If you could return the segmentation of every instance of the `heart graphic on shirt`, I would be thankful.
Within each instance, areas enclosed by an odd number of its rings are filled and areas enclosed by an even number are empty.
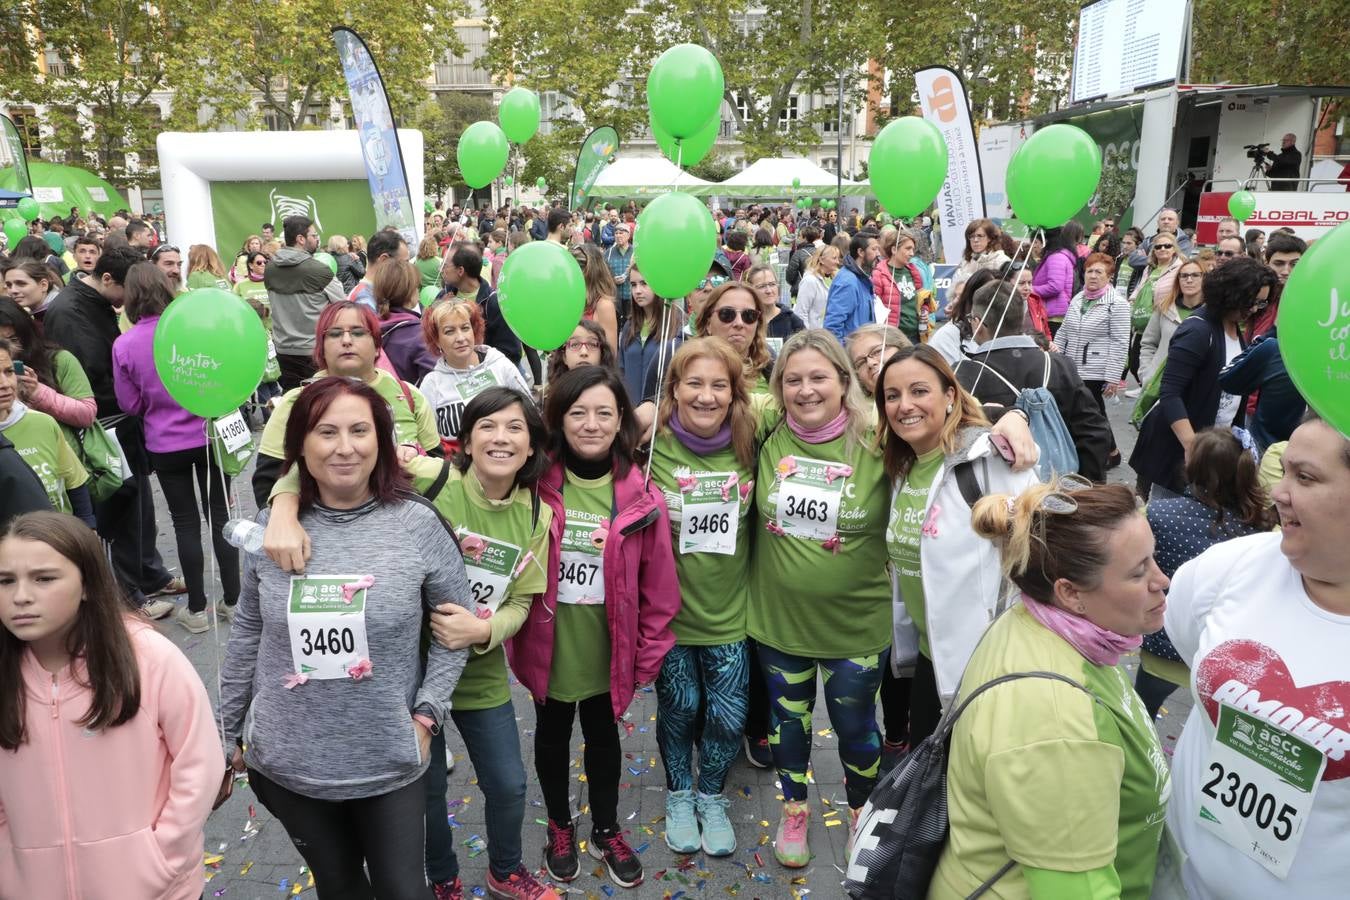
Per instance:
[[[1329,681],[1302,686],[1296,686],[1283,658],[1271,647],[1254,640],[1228,640],[1206,653],[1196,672],[1197,689],[1212,723],[1217,723],[1220,701],[1276,724],[1320,749],[1329,758],[1323,779],[1329,781],[1350,777],[1350,681]]]

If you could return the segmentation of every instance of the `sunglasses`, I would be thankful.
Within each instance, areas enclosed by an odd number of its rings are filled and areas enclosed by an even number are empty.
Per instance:
[[[730,324],[736,321],[738,314],[741,321],[747,325],[755,325],[760,318],[760,312],[755,309],[743,309],[739,310],[729,307],[722,307],[715,311],[719,321],[725,324]]]
[[[1175,245],[1171,244],[1155,244],[1154,247],[1155,250],[1171,250],[1175,249]]]
[[[708,276],[701,281],[699,287],[701,289],[717,288],[729,280],[726,276]]]
[[[1069,515],[1075,513],[1078,509],[1078,505],[1071,494],[1075,492],[1092,488],[1093,484],[1089,479],[1075,473],[1058,476],[1058,490],[1047,495],[1042,499],[1040,507],[1043,511],[1058,515]],[[1008,503],[1012,504],[1014,500],[1010,498]]]
[[[1224,250],[1216,250],[1215,253],[1216,257],[1229,258],[1235,257],[1239,255],[1238,251]]]

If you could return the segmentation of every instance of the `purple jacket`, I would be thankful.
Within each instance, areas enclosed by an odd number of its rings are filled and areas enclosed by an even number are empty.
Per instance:
[[[112,351],[114,389],[118,403],[124,413],[143,417],[146,446],[151,452],[164,453],[199,448],[206,445],[205,420],[187,411],[170,396],[163,384],[154,364],[153,347],[154,335],[159,316],[143,318],[115,340]]]
[[[1065,315],[1074,293],[1074,274],[1077,258],[1073,251],[1066,249],[1059,249],[1047,256],[1035,271],[1031,288],[1044,301],[1047,317],[1059,318]]]
[[[630,705],[638,685],[654,681],[675,638],[670,624],[682,604],[676,573],[667,508],[662,492],[653,484],[644,489],[641,469],[634,465],[624,475],[614,474],[616,516],[603,549],[606,614],[611,641],[610,691],[614,718],[618,719]],[[538,702],[547,697],[553,650],[558,571],[565,514],[561,489],[564,476],[562,464],[555,461],[539,484],[539,496],[553,511],[549,548],[547,591],[531,607],[526,622],[506,646],[512,671]]]
[[[435,367],[436,359],[428,351],[423,339],[420,314],[406,309],[391,309],[389,317],[381,323],[381,346],[400,379],[411,384],[417,384]]]

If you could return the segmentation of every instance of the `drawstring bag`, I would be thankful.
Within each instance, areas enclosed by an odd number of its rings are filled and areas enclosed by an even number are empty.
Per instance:
[[[1025,678],[1041,678],[1062,681],[1096,698],[1085,686],[1064,675],[1041,670],[1002,675],[979,686],[959,703],[949,707],[932,734],[907,754],[889,774],[878,782],[859,815],[844,884],[845,891],[852,900],[908,900],[925,897],[950,831],[946,786],[950,735],[958,719],[978,696],[997,685]],[[1010,860],[968,897],[978,898],[1017,864]]]
[[[86,428],[67,431],[68,436],[73,433],[73,448],[89,476],[87,484],[91,499],[95,502],[103,502],[110,498],[132,474],[124,455],[123,450],[114,432],[107,429],[96,419]]]
[[[1056,475],[1077,473],[1079,469],[1079,458],[1074,442],[1056,401],[1048,388],[1051,366],[1050,353],[1044,353],[1043,384],[1039,387],[1020,389],[1016,387],[993,368],[980,360],[967,360],[981,366],[1000,380],[1016,397],[1014,407],[1027,415],[1030,432],[1041,452],[1036,467],[1038,477],[1046,483]]]

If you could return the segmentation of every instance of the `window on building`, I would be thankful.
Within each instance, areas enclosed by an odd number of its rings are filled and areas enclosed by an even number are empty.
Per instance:
[[[44,66],[46,73],[56,77],[65,77],[69,72],[67,65],[56,50],[48,48],[44,54]]]
[[[778,127],[780,131],[785,132],[798,122],[798,96],[790,96],[784,108],[780,109],[778,119]]]
[[[826,157],[821,159],[820,163],[821,167],[832,174],[837,173],[839,161],[837,157]]]
[[[456,33],[464,47],[463,54],[445,53],[434,67],[434,81],[439,86],[485,86],[491,84],[490,74],[482,67],[482,59],[485,53],[489,34],[488,28],[481,25],[456,26]]]
[[[25,152],[31,159],[39,156],[42,149],[38,119],[34,109],[30,107],[10,107],[8,114],[18,130]]]

